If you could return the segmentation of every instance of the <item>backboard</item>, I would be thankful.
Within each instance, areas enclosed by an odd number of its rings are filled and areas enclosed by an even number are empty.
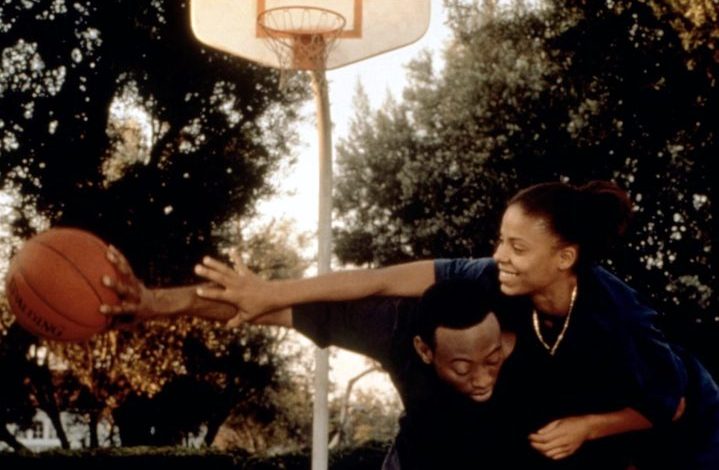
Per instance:
[[[266,11],[279,8],[299,6],[330,10],[339,14],[344,18],[344,26],[326,59],[325,69],[334,69],[385,52],[411,44],[423,36],[429,25],[431,0],[190,0],[191,26],[195,35],[204,44],[264,65],[277,68],[286,68],[268,43],[267,34],[257,25],[258,17]]]

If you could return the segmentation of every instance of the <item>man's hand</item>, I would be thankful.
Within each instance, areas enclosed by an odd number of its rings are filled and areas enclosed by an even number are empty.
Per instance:
[[[272,303],[273,296],[269,282],[263,280],[249,270],[242,264],[237,255],[233,253],[232,257],[235,269],[211,257],[204,257],[201,264],[195,265],[195,273],[211,282],[211,284],[202,286],[197,289],[197,295],[206,299],[230,303],[236,306],[241,314],[242,321],[250,321],[254,318],[265,313],[272,311],[275,307]]]
[[[581,416],[569,417],[553,421],[529,436],[531,446],[548,458],[555,460],[566,458],[576,452],[582,445],[586,441],[590,439],[591,435],[591,415]]]
[[[103,285],[115,292],[119,299],[118,304],[103,304],[99,307],[102,314],[113,315],[113,326],[131,326],[140,321],[155,315],[152,308],[152,292],[135,276],[129,263],[122,253],[113,246],[109,246],[106,257],[114,266],[116,271],[115,275],[104,274],[102,278]]]

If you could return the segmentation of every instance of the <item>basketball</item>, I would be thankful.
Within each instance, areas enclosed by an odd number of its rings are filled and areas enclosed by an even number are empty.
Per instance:
[[[103,274],[115,275],[116,269],[106,258],[107,244],[90,232],[73,228],[52,228],[27,240],[11,261],[6,279],[6,291],[11,311],[20,325],[33,334],[49,339],[63,341],[83,341],[105,330],[111,319],[99,312],[100,305],[104,303],[111,304],[118,302],[117,294],[101,284]]]

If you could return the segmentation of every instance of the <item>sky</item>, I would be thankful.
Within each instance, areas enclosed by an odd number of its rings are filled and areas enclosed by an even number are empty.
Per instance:
[[[350,123],[354,114],[353,101],[358,81],[360,81],[370,101],[372,108],[376,109],[384,103],[389,93],[399,100],[407,83],[405,66],[423,50],[432,52],[436,69],[441,69],[443,45],[450,39],[450,30],[444,25],[445,15],[441,0],[432,0],[430,25],[424,36],[411,45],[327,72],[331,119],[333,124],[333,146],[348,134]],[[293,167],[283,169],[273,177],[282,194],[258,205],[259,220],[286,219],[293,221],[297,230],[303,232],[315,232],[317,228],[319,175],[318,162],[318,140],[315,117],[316,109],[313,101],[309,101],[303,108],[303,116],[308,117],[299,129],[301,143],[295,150],[299,159]],[[341,386],[367,367],[368,363],[362,356],[338,350],[332,350],[330,380]],[[394,389],[385,373],[372,373],[358,382],[357,388],[369,388],[387,391]]]

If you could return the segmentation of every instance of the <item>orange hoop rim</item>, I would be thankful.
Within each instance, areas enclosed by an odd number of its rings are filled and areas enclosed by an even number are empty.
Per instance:
[[[336,34],[343,30],[346,24],[346,20],[344,16],[335,11],[319,7],[292,5],[291,6],[277,7],[265,10],[257,16],[257,24],[270,35],[310,35],[314,34],[319,35],[325,35]],[[280,29],[267,25],[265,19],[275,13],[283,11],[291,11],[294,10],[307,10],[327,14],[339,20],[339,27],[323,29]]]

